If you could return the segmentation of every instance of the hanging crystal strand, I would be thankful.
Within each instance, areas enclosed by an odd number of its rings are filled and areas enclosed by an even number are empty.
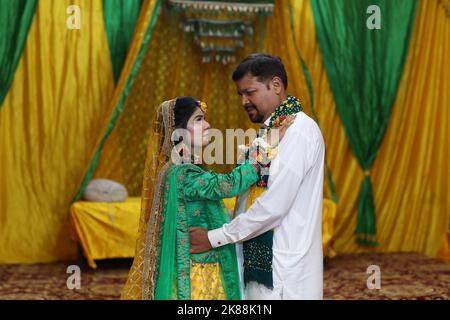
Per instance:
[[[230,2],[224,1],[191,1],[167,0],[171,5],[170,7],[179,14],[184,13],[186,15],[185,22],[182,26],[184,32],[193,32],[194,43],[199,46],[202,53],[201,61],[204,63],[215,62],[222,62],[222,64],[227,64],[235,60],[235,53],[245,47],[244,36],[248,35],[253,36],[254,34],[253,26],[255,19],[264,16],[271,14],[273,10],[273,1],[265,2],[264,3],[256,1],[251,3],[243,1]]]

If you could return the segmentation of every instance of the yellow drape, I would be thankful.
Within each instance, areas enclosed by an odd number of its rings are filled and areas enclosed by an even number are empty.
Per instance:
[[[244,110],[238,107],[239,101],[234,84],[231,80],[231,75],[234,65],[212,64],[202,64],[200,50],[194,43],[192,34],[187,34],[180,29],[179,25],[180,21],[178,14],[170,13],[164,5],[154,30],[145,55],[133,86],[127,98],[121,115],[104,146],[94,177],[110,177],[124,184],[131,195],[140,196],[141,192],[147,139],[148,135],[149,122],[158,105],[163,101],[182,95],[191,95],[209,104],[207,116],[213,127],[224,131],[228,128],[248,127],[250,123]],[[247,47],[240,54],[238,58],[242,58],[254,49]],[[225,167],[213,166],[217,170],[225,170]],[[117,93],[123,87],[123,83],[118,85]],[[129,56],[127,62],[133,61]]]
[[[311,7],[308,0],[291,1],[293,7],[295,38],[310,71],[315,92],[315,108],[327,144],[327,158],[333,174],[339,199],[336,224],[335,249],[338,253],[370,250],[391,251],[417,251],[435,256],[442,235],[447,227],[450,204],[447,198],[449,187],[448,174],[449,126],[449,114],[445,107],[449,104],[448,91],[448,61],[443,58],[449,56],[449,29],[445,8],[437,1],[420,1],[405,72],[393,110],[391,121],[378,157],[372,169],[377,216],[379,247],[371,249],[356,246],[355,238],[357,190],[363,174],[350,148],[334,104],[316,38]],[[241,109],[230,76],[234,65],[202,64],[199,50],[193,43],[191,35],[180,32],[177,17],[163,10],[134,86],[126,102],[123,114],[105,147],[96,176],[103,177],[112,176],[127,185],[132,194],[139,195],[142,178],[146,131],[149,115],[161,101],[180,95],[193,95],[209,103],[209,119],[214,127],[221,129],[250,126],[246,116]],[[289,92],[299,97],[303,101],[306,113],[313,115],[302,70],[292,41],[287,0],[276,1],[274,16],[268,20],[264,50],[282,57],[289,75]],[[247,40],[246,48],[237,55],[238,60],[257,48],[250,46]],[[330,198],[329,190],[326,184],[325,197]]]
[[[390,251],[416,251],[435,256],[439,247],[442,236],[448,228],[450,209],[450,202],[448,196],[450,192],[449,166],[450,146],[450,113],[448,109],[450,102],[450,63],[448,59],[450,55],[450,17],[446,15],[445,8],[437,1],[421,0],[419,4],[408,56],[387,132],[371,172],[377,213],[378,240],[382,245],[375,250]],[[356,195],[354,187],[361,180],[363,173],[358,167],[354,158],[347,162],[341,156],[349,147],[334,148],[332,135],[327,136],[331,161],[336,165],[334,170],[337,182],[340,187],[341,202],[338,206],[338,219],[336,229],[336,250],[343,252],[358,252],[364,250],[355,245],[353,233],[356,217]]]
[[[295,12],[295,34],[297,42],[310,71],[315,92],[315,107],[326,143],[328,161],[331,167],[339,199],[336,224],[335,248],[338,253],[373,250],[386,251],[418,251],[432,256],[436,255],[442,236],[448,228],[450,205],[448,195],[450,190],[449,167],[450,132],[449,125],[450,64],[448,58],[450,54],[450,21],[443,5],[438,1],[419,1],[417,15],[405,69],[386,135],[371,173],[373,183],[377,217],[378,239],[381,245],[372,249],[360,247],[355,242],[357,192],[363,173],[351,151],[337,113],[324,68],[316,38],[310,1],[291,1]],[[300,65],[289,35],[289,13],[286,0],[277,1],[274,18],[270,20],[268,29],[267,51],[280,55],[283,59],[290,75],[290,91],[304,101],[307,114],[312,114],[309,103],[306,84],[300,72]],[[329,197],[327,186],[324,193]]]
[[[109,120],[119,93],[130,71],[148,21],[141,19],[122,78],[113,98],[113,80],[108,47],[103,27],[102,0],[40,1],[19,68],[0,114],[0,263],[27,262],[42,262],[74,257],[75,247],[69,236],[68,218],[69,206]],[[372,171],[377,217],[379,247],[370,250],[393,251],[418,251],[434,256],[447,227],[450,210],[449,193],[449,93],[449,18],[441,2],[421,0],[419,6],[407,62],[387,133]],[[194,95],[210,104],[208,116],[213,126],[222,130],[250,125],[236,95],[234,83],[229,79],[234,65],[202,64],[200,49],[193,44],[192,35],[180,31],[177,18],[163,10],[133,87],[125,104],[123,113],[105,146],[95,177],[112,177],[128,186],[131,195],[140,195],[149,114],[164,100],[179,95]],[[357,187],[363,174],[350,149],[333,101],[316,38],[309,0],[294,0],[293,4],[296,41],[310,70],[316,96],[315,108],[325,137],[328,161],[332,170],[339,198],[334,249],[339,253],[369,250],[356,246],[354,239]],[[289,91],[303,100],[307,114],[312,114],[306,86],[292,41],[287,0],[276,1],[274,16],[268,20],[264,50],[282,57],[289,74]],[[82,30],[66,29],[66,9],[71,3],[81,6]],[[236,55],[238,60],[258,48],[246,41],[247,46]],[[144,7],[150,13],[155,0],[145,0]]]
[[[39,2],[22,57],[11,88],[7,96],[0,117],[0,263],[26,263],[45,262],[76,257],[76,244],[70,239],[68,214],[71,200],[79,188],[79,180],[88,164],[95,145],[95,138],[103,133],[101,126],[105,115],[105,105],[111,98],[114,84],[108,46],[104,29],[102,0],[47,0]],[[68,5],[79,5],[81,9],[81,30],[68,30],[66,22],[69,16],[66,12]]]

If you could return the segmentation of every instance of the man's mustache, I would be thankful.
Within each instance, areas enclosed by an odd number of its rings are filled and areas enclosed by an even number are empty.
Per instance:
[[[247,112],[249,109],[256,109],[256,107],[252,104],[246,104],[244,107],[244,108]]]

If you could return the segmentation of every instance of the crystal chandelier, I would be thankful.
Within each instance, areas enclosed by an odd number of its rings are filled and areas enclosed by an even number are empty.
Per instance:
[[[258,18],[265,18],[273,13],[274,5],[273,0],[245,1],[230,0],[226,1],[176,0],[168,0],[171,9],[177,12],[183,16],[183,20],[182,27],[185,32],[193,33],[194,42],[201,48],[203,63],[218,62],[225,64],[235,61],[236,52],[240,49],[244,47],[244,35],[254,36],[254,21]]]

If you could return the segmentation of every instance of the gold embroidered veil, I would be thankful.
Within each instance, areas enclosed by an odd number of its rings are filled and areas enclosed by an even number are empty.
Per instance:
[[[165,101],[160,105],[154,118],[148,141],[142,192],[141,209],[139,228],[134,261],[129,273],[127,281],[121,295],[121,299],[134,300],[146,299],[154,299],[155,278],[154,277],[156,269],[157,259],[157,250],[159,242],[159,232],[155,232],[160,229],[161,220],[163,189],[165,177],[171,163],[171,153],[174,145],[172,141],[172,136],[174,129],[174,109],[176,99]]]

